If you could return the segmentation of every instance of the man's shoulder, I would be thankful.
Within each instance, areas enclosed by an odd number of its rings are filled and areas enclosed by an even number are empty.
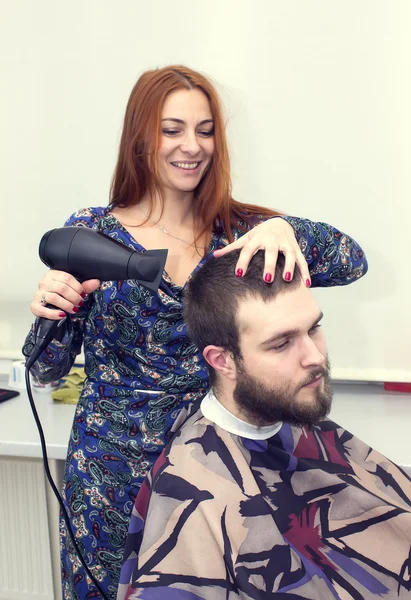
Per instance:
[[[200,408],[196,412],[189,416],[169,443],[165,450],[165,456],[175,455],[177,453],[189,459],[207,457],[212,452],[216,452],[217,447],[225,443],[232,437],[229,433],[221,429],[214,423],[204,416]]]
[[[247,468],[246,460],[242,453],[240,441],[238,437],[227,432],[205,417],[200,409],[189,417],[166,447],[155,464],[151,473],[152,489],[158,491],[166,478],[169,483],[181,481],[187,481],[200,488],[206,487],[209,476],[213,481],[221,477],[221,481],[234,483],[242,479],[239,473]]]
[[[318,423],[313,429],[317,436],[320,435],[330,461],[344,462],[352,468],[354,464],[374,474],[381,473],[381,469],[387,471],[402,473],[402,469],[388,458],[344,427],[328,418],[326,418]],[[408,475],[404,473],[405,477],[409,479]]]

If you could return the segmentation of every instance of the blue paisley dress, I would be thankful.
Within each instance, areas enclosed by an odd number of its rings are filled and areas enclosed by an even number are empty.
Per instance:
[[[67,374],[80,350],[84,347],[86,379],[76,410],[68,450],[63,488],[63,497],[71,519],[71,524],[83,556],[108,598],[115,600],[118,585],[129,521],[137,493],[145,477],[163,449],[181,411],[204,396],[208,389],[208,373],[204,359],[188,337],[182,314],[184,288],[174,284],[165,271],[158,292],[152,293],[133,280],[103,282],[98,290],[89,296],[79,312],[72,316],[63,338],[50,344],[31,371],[42,382],[54,381]],[[368,271],[364,252],[353,239],[329,225],[292,217],[284,217],[290,223],[309,266],[313,286],[346,285],[362,277]],[[67,534],[65,524],[61,521],[61,559],[63,600],[82,600],[101,597],[85,573]],[[93,228],[142,253],[144,249],[110,212],[112,206],[81,209],[72,215],[65,225]],[[229,243],[217,226],[205,256],[197,266],[196,271],[214,250]],[[30,356],[35,328],[34,324],[24,344],[23,353]],[[246,224],[240,221],[232,231],[235,239],[244,234]]]

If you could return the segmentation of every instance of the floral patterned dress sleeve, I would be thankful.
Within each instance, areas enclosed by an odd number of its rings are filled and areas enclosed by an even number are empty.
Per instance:
[[[293,228],[301,250],[307,261],[309,268],[313,287],[326,287],[346,285],[355,281],[365,275],[368,269],[368,264],[364,251],[354,239],[330,225],[322,222],[314,222],[307,219],[289,216],[282,216]]]
[[[84,321],[88,311],[88,304],[86,303],[78,313],[70,318],[62,328],[62,334],[60,340],[55,339],[50,343],[34,364],[30,372],[36,379],[42,383],[47,383],[58,380],[69,372],[73,364],[76,357],[80,352],[83,341],[83,331]],[[36,321],[32,326],[27,336],[22,349],[23,354],[27,359],[31,354],[34,343],[36,325]]]

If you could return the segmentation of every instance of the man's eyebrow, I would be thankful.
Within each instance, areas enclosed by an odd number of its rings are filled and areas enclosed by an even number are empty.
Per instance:
[[[185,121],[181,119],[175,118],[165,118],[161,120],[163,121],[170,121],[181,124],[185,124]],[[200,122],[199,125],[203,125],[209,123],[213,123],[213,119],[205,119]]]
[[[289,338],[295,336],[299,333],[300,329],[290,329],[278,333],[259,344],[262,346],[266,346],[274,343],[282,339]],[[310,330],[317,326],[324,316],[322,312],[321,312],[316,320],[314,321],[309,329]]]

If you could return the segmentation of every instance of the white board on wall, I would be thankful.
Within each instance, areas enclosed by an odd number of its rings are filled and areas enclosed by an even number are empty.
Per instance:
[[[0,0],[0,48],[2,61],[0,194],[2,207],[0,319],[0,355],[17,355],[31,318],[28,305],[44,270],[36,253],[42,233],[61,224],[76,208],[107,204],[109,186],[115,162],[123,114],[130,89],[143,69],[181,62],[210,75],[217,83],[227,110],[235,198],[272,207],[300,216],[331,223],[361,242],[371,266],[366,278],[349,287],[314,291],[324,311],[334,378],[343,379],[411,381],[411,332],[409,248],[409,224],[411,220],[411,112],[411,4],[406,0],[332,3],[327,0],[290,1],[266,0],[208,0],[207,5],[180,0],[177,6],[161,0],[151,3],[133,0],[61,3],[54,0],[7,2]]]

